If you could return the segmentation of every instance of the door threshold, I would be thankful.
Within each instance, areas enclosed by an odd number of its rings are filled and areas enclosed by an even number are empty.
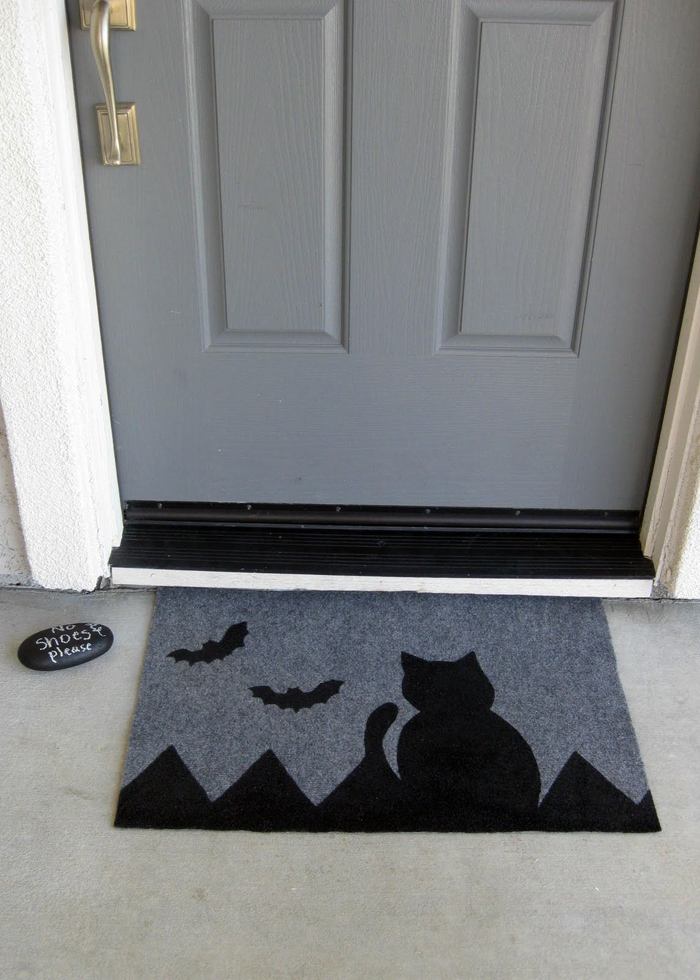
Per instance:
[[[151,509],[128,508],[123,540],[111,557],[112,582],[119,586],[181,586],[241,589],[371,591],[415,591],[441,593],[552,595],[591,597],[649,598],[655,576],[652,562],[643,556],[637,531],[617,518],[616,526],[598,527],[567,515],[565,525],[557,527],[553,520],[543,526],[509,526],[492,515],[479,522],[459,524],[454,514],[432,515],[434,524],[408,526],[395,521],[353,523],[346,514],[325,525],[316,513],[312,524],[282,513],[247,515],[247,521],[230,512],[223,521],[163,504],[156,517]]]
[[[642,579],[506,578],[494,577],[464,578],[354,575],[322,575],[230,572],[182,569],[144,568],[112,566],[112,583],[116,586],[147,587],[183,587],[269,590],[368,591],[390,592],[401,591],[448,594],[525,595],[612,598],[651,598],[654,578]]]

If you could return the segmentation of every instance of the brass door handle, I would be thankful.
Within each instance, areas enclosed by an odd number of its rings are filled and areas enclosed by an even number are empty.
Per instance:
[[[110,17],[110,0],[95,0],[90,16],[90,37],[92,50],[104,93],[111,138],[109,147],[105,149],[106,164],[121,165],[121,154],[117,118],[117,109],[109,45]]]

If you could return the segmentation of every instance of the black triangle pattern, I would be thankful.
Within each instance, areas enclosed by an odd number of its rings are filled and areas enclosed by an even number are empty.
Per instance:
[[[540,805],[539,812],[542,829],[558,831],[571,831],[584,830],[618,832],[636,832],[657,831],[661,829],[650,791],[636,804],[598,772],[593,766],[578,753],[574,751]]]
[[[534,815],[487,807],[456,812],[436,822],[434,813],[427,819],[403,792],[400,780],[386,763],[378,768],[369,754],[317,808],[307,799],[272,750],[264,753],[222,796],[212,802],[171,745],[120,792],[115,822],[117,827],[270,831],[409,831],[413,830],[488,831],[536,830],[551,831],[655,832],[661,829],[650,791],[637,805],[574,751]],[[394,721],[385,704],[373,714],[381,727]]]
[[[206,794],[182,760],[174,747],[170,746],[165,750],[130,783],[120,793],[115,821],[115,826],[174,828],[205,828],[208,824],[211,804]]]

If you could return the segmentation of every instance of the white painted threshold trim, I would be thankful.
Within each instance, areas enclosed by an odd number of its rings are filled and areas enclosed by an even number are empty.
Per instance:
[[[172,570],[141,568],[113,567],[112,572],[112,583],[116,586],[149,587],[171,586],[209,588],[287,590],[370,591],[392,592],[403,591],[434,593],[498,595],[529,595],[612,598],[650,598],[653,585],[653,579],[554,579],[518,578],[455,578],[392,576],[328,575]]]

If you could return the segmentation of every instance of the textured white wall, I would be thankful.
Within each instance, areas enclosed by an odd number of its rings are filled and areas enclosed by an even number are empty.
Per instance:
[[[109,550],[120,534],[119,507],[85,211],[63,0],[3,0],[0,42],[0,223],[3,233],[0,260],[0,392],[27,557],[33,581],[49,588],[92,589],[107,570]]]
[[[16,498],[13,473],[8,449],[1,406],[0,409],[0,585],[15,584],[27,584],[30,578]]]

